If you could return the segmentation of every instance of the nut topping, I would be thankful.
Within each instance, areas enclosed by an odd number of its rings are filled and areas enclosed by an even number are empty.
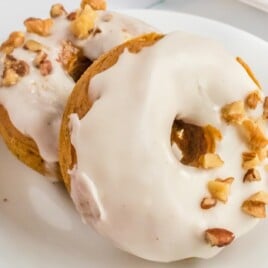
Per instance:
[[[218,154],[208,153],[206,154],[201,156],[199,160],[200,166],[205,169],[217,168],[222,166],[224,163],[223,161]]]
[[[251,169],[258,165],[260,162],[259,158],[256,152],[244,152],[242,155],[242,161],[243,159],[242,167],[245,169]]]
[[[14,71],[16,70],[10,69],[6,69],[4,72],[2,82],[2,86],[9,87],[14,85],[17,84],[20,79],[20,76]]]
[[[39,69],[40,67],[40,71],[41,75],[46,76],[50,74],[51,74],[53,67],[52,69],[52,65],[51,61],[50,61],[46,59],[47,60],[45,60],[42,62],[41,63]]]
[[[252,92],[246,97],[246,105],[251,109],[255,109],[260,101],[262,100],[260,93],[260,92],[261,91],[257,90]]]
[[[244,118],[245,117],[245,113],[244,102],[242,101],[238,101],[225,105],[222,109],[222,116],[224,120],[228,123],[236,123],[240,124]]]
[[[244,130],[247,137],[247,139],[252,150],[253,148],[254,152],[255,150],[259,150],[266,147],[268,144],[268,140],[265,135],[261,129],[258,124],[251,120],[247,119],[248,120],[244,120],[242,124]]]
[[[23,22],[27,30],[27,32],[37,34],[41,36],[49,36],[51,33],[52,27],[54,23],[52,19],[46,19],[44,20],[36,18],[29,18]]]
[[[261,191],[257,193],[248,198],[242,205],[242,210],[247,214],[254,217],[259,218],[265,218],[266,216],[266,210],[265,205],[267,205],[268,203],[268,193]]]
[[[59,17],[67,14],[66,10],[65,10],[63,5],[61,4],[54,4],[51,8],[50,12],[50,16],[53,18]]]
[[[261,178],[260,174],[258,170],[254,168],[252,168],[248,170],[244,176],[243,181],[244,182],[251,182],[260,181],[261,179]]]
[[[91,31],[93,30],[96,18],[96,12],[88,5],[86,5],[84,9],[78,15],[76,19],[72,21],[70,29],[74,36],[75,36],[80,39],[84,39],[88,37]]]
[[[41,51],[43,47],[42,44],[41,44],[38,42],[34,40],[27,40],[24,45],[24,48],[33,52],[39,52]]]
[[[22,32],[12,32],[9,36],[7,40],[1,45],[0,50],[2,52],[8,54],[12,53],[14,49],[19,47],[23,45],[24,41],[24,33]]]
[[[7,87],[13,86],[14,85],[18,83],[18,82],[21,78],[29,73],[29,68],[28,64],[24,61],[20,60],[18,60],[12,56],[11,55],[7,55],[4,64],[4,69],[2,81],[1,85]]]
[[[41,70],[40,71],[41,75],[45,76],[49,75],[52,71],[53,69],[51,61],[48,59],[48,55],[45,52],[41,51],[36,56],[33,63],[34,63],[35,67],[36,67]]]
[[[231,178],[223,179],[225,180],[219,179],[213,180],[208,182],[208,189],[210,193],[213,198],[222,202],[225,203],[228,201],[228,197],[230,192],[230,187],[235,178]]]
[[[203,200],[202,200],[200,205],[202,209],[206,209],[206,210],[216,206],[217,202],[217,200],[213,198],[205,197],[207,198],[203,198]]]
[[[205,238],[206,242],[210,244],[213,248],[213,246],[222,247],[226,246],[232,243],[232,242],[235,238],[234,234],[230,231],[225,229],[218,228],[214,228],[212,229],[207,229],[205,232]]]
[[[106,1],[104,0],[82,0],[81,5],[82,10],[87,5],[89,5],[93,8],[91,9],[98,10],[106,10]]]
[[[75,20],[77,17],[77,12],[72,12],[68,14],[66,18],[71,21]]]

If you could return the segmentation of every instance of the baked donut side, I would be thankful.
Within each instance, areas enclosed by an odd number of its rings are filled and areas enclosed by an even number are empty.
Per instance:
[[[40,155],[37,145],[33,139],[23,134],[17,129],[14,126],[10,120],[9,116],[5,108],[0,104],[0,133],[5,143],[11,152],[21,161],[26,165],[41,174],[45,176],[53,177],[54,178],[61,179],[61,175],[60,170],[58,163],[56,163],[50,166],[48,163],[46,163]]]
[[[164,36],[160,34],[153,33],[138,37],[123,44],[115,48],[102,56],[90,66],[86,72],[82,76],[75,86],[70,96],[64,112],[62,122],[60,134],[59,157],[60,166],[63,177],[64,182],[69,193],[71,189],[70,177],[69,172],[73,167],[76,163],[76,154],[74,149],[71,143],[70,135],[69,120],[69,116],[75,112],[81,120],[84,116],[90,109],[93,103],[89,98],[88,92],[89,88],[90,80],[96,75],[108,69],[114,65],[117,61],[121,54],[127,49],[132,53],[137,53],[145,47],[151,46]]]

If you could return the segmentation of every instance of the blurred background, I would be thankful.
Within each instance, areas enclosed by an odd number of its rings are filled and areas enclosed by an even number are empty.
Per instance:
[[[115,8],[149,8],[173,10],[176,11],[193,14],[217,20],[234,26],[252,33],[268,41],[268,0],[244,0],[240,1],[236,0],[109,0],[110,7]]]
[[[258,36],[268,42],[268,0],[184,0],[107,0],[110,9],[124,9],[133,8],[137,9],[141,8],[146,9],[150,8],[155,9],[169,10],[187,13],[196,15],[212,19],[229,24]],[[0,11],[1,21],[5,22],[4,27],[2,22],[1,35],[5,36],[18,25],[18,27],[25,18],[25,13],[29,14],[29,16],[44,17],[48,15],[48,11],[51,5],[57,2],[61,2],[70,10],[78,6],[81,0],[48,0],[44,1],[28,0],[7,0],[9,1],[0,0]]]

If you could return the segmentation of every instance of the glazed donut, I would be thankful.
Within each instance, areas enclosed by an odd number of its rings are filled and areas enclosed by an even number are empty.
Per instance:
[[[233,57],[218,43],[209,39],[182,32],[175,32],[165,36],[157,35],[146,35],[122,45],[102,56],[87,70],[77,84],[66,106],[62,123],[60,143],[60,163],[64,180],[76,207],[84,222],[90,225],[101,234],[111,240],[118,247],[141,258],[162,262],[168,262],[193,257],[208,258],[214,256],[225,246],[254,227],[260,218],[265,218],[265,206],[268,202],[267,185],[265,178],[265,170],[268,140],[265,135],[266,129],[264,125],[267,116],[268,100],[263,95],[259,83],[249,68],[241,59]]]
[[[52,18],[46,19],[29,18],[24,22],[27,32],[13,32],[0,48],[0,70],[1,74],[0,83],[0,132],[9,148],[20,160],[42,174],[60,178],[61,176],[58,165],[58,139],[61,119],[64,107],[68,97],[76,82],[91,63],[106,51],[136,36],[154,31],[154,28],[136,19],[118,13],[96,9],[105,9],[105,1],[90,0],[81,2],[81,9],[75,12],[67,13],[61,4],[53,5],[50,12]]]

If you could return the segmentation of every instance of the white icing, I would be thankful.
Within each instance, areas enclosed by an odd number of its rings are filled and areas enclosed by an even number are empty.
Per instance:
[[[244,172],[241,167],[241,154],[249,149],[242,141],[235,128],[221,121],[220,110],[223,105],[243,98],[256,87],[245,71],[223,47],[211,40],[185,33],[177,32],[168,35],[151,47],[145,48],[137,55],[125,51],[113,67],[95,76],[90,83],[89,96],[97,101],[81,121],[75,115],[71,115],[71,140],[77,154],[77,165],[71,174],[71,195],[81,216],[99,232],[110,239],[120,248],[145,259],[166,262],[192,257],[208,258],[217,254],[221,249],[209,246],[204,240],[204,231],[209,228],[223,228],[231,230],[237,238],[255,226],[258,221],[242,212],[241,205],[244,200],[257,191],[268,189],[267,180],[249,184],[242,183]],[[219,169],[204,170],[182,165],[175,156],[170,145],[170,132],[175,117],[203,126],[209,124],[219,128],[224,138],[218,145],[217,152],[226,163]],[[218,203],[216,207],[209,210],[201,210],[200,201],[208,195],[207,181],[217,178],[226,178],[231,176],[235,178],[227,204]],[[98,205],[106,216],[97,218],[88,215],[88,208],[79,206],[80,202],[90,204],[92,197],[97,195],[93,206]],[[264,168],[260,167],[261,176],[265,178]],[[83,196],[76,192],[83,187]],[[94,184],[94,195],[90,186]]]
[[[70,21],[62,17],[54,20],[54,25],[52,29],[52,35],[48,37],[42,37],[35,34],[26,33],[26,39],[33,39],[45,46],[45,51],[52,63],[53,69],[53,73],[45,77],[41,76],[39,70],[34,67],[32,63],[36,54],[32,52],[19,48],[14,51],[13,55],[18,59],[26,61],[30,66],[30,74],[24,77],[19,83],[12,87],[0,89],[0,102],[6,109],[12,122],[18,130],[34,139],[39,149],[42,158],[49,163],[58,162],[58,142],[59,130],[64,107],[68,97],[74,86],[74,82],[70,76],[64,71],[58,60],[61,51],[62,41],[71,40],[75,45],[83,47],[86,56],[93,60],[106,51],[120,44],[126,40],[126,33],[122,30],[126,29],[128,35],[133,37],[147,32],[151,32],[153,28],[135,19],[112,12],[104,11],[99,11],[95,27],[103,31],[95,36],[89,36],[86,40],[80,41],[73,36],[70,31]],[[4,55],[1,53],[0,64],[0,72],[2,75],[3,69]],[[107,22],[103,22],[103,16],[111,16],[111,21]]]

